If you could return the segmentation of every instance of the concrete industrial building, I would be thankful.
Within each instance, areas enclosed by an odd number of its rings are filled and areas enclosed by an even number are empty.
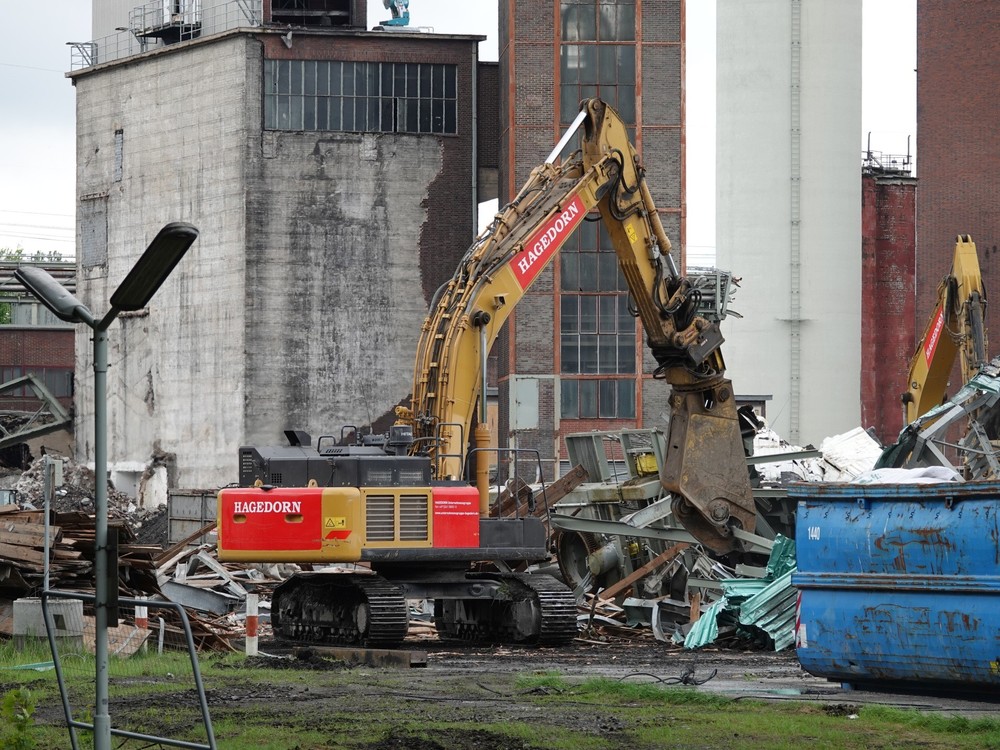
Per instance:
[[[580,100],[597,95],[615,106],[631,129],[653,196],[679,264],[684,246],[684,95],[683,90],[684,44],[683,1],[675,0],[619,1],[569,0],[545,5],[514,0],[500,4],[500,85],[503,128],[499,189],[501,202],[514,196],[532,168],[541,163],[577,113]],[[628,315],[626,286],[617,270],[609,239],[597,222],[583,225],[522,300],[498,343],[500,435],[514,448],[539,450],[546,479],[557,475],[556,459],[566,451],[561,437],[569,433],[635,427],[666,427],[668,387],[650,375],[656,367],[635,320]]]
[[[431,297],[454,268],[476,231],[479,166],[488,171],[497,147],[478,147],[477,118],[496,122],[496,109],[479,112],[478,37],[364,31],[363,3],[341,3],[347,13],[317,26],[318,15],[303,16],[301,27],[267,25],[273,3],[194,3],[200,15],[136,15],[117,2],[94,0],[95,40],[72,75],[77,97],[77,170],[80,298],[101,315],[114,289],[162,224],[180,219],[197,225],[202,235],[145,311],[122,315],[109,331],[109,458],[123,484],[154,468],[171,487],[216,487],[237,479],[237,448],[246,443],[281,444],[286,428],[339,436],[342,424],[389,427],[395,406],[410,394],[414,346]],[[93,379],[88,330],[77,333],[77,456],[86,461],[93,457]]]
[[[854,0],[832,3],[821,0],[718,0],[717,23],[717,263],[741,278],[738,309],[745,317],[724,323],[726,363],[737,395],[760,403],[771,426],[790,442],[802,444],[852,429],[860,425],[861,317],[861,187],[857,144],[861,126],[861,2]]]

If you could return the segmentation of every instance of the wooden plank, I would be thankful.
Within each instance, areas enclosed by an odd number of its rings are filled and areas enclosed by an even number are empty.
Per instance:
[[[44,564],[45,557],[43,551],[32,548],[0,543],[0,558],[41,566]]]
[[[197,531],[188,536],[173,546],[164,551],[154,561],[158,567],[163,567],[166,561],[170,560],[186,548],[190,544],[201,536],[210,532],[216,527],[216,522],[212,521]]]
[[[45,534],[45,527],[44,522],[38,523],[15,516],[8,516],[0,520],[0,530],[26,535],[36,536],[39,540],[40,547]],[[57,526],[49,526],[50,541],[57,541],[61,534],[61,527]]]
[[[16,530],[12,531],[7,530],[0,533],[0,538],[4,543],[31,548],[43,549],[45,544],[44,537],[34,534],[23,534]],[[50,536],[50,548],[54,548],[57,542]]]
[[[506,517],[512,516],[521,517],[532,514],[536,516],[544,515],[550,509],[562,498],[589,478],[587,471],[582,465],[576,465],[568,472],[551,484],[546,485],[544,496],[539,492],[534,494],[529,486],[519,478],[516,490],[517,504],[515,508],[513,493],[507,488],[500,494],[500,515]],[[535,507],[533,512],[528,510],[528,495],[532,495]]]
[[[36,523],[44,525],[45,518],[44,515],[44,511],[22,511],[22,512],[13,516],[9,516],[5,517],[5,521],[14,518],[25,521],[25,522]]]
[[[0,515],[15,513],[19,513],[21,511],[20,507],[16,504],[7,504],[3,505],[0,505]]]
[[[557,480],[546,487],[545,496],[544,498],[550,508],[571,491],[589,479],[589,474],[583,466],[578,464],[568,472]],[[535,499],[540,505],[543,499],[540,497]]]
[[[80,551],[68,549],[64,549],[56,547],[52,549],[52,554],[54,559],[73,560],[79,559],[83,556]]]
[[[691,545],[683,542],[670,547],[655,558],[614,584],[600,591],[602,598],[608,599],[613,598],[630,587],[634,583],[660,566],[670,561]]]

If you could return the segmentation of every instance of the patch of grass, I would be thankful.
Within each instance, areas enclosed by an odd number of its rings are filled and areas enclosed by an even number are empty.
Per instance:
[[[580,684],[574,691],[577,696],[590,696],[602,701],[613,699],[632,701],[643,701],[676,705],[693,705],[705,707],[724,707],[733,702],[730,698],[696,690],[692,688],[682,688],[666,686],[656,683],[639,683],[603,678],[593,678]]]
[[[959,716],[947,716],[936,714],[921,713],[911,709],[898,709],[886,706],[871,705],[860,708],[859,713],[860,717],[867,721],[880,721],[941,734],[974,734],[992,738],[995,746],[1000,746],[1000,719],[971,719]]]
[[[566,691],[569,687],[563,676],[556,672],[539,672],[528,675],[519,675],[515,680],[515,688],[521,691],[526,691],[543,688],[559,691]]]
[[[770,702],[733,699],[695,688],[629,680],[569,678],[555,671],[466,675],[460,671],[318,670],[285,665],[272,669],[241,654],[213,654],[202,657],[200,667],[209,697],[212,721],[220,750],[331,750],[367,750],[390,747],[580,750],[669,747],[795,749],[805,745],[852,750],[883,750],[918,747],[922,750],[1000,749],[1000,720],[970,719],[871,706],[832,709],[817,703]],[[122,677],[112,668],[112,726],[196,741],[204,740],[186,654],[134,656]],[[67,739],[53,672],[0,671],[0,692],[24,686],[37,696],[37,710],[31,736],[37,747],[66,747]],[[72,677],[76,708],[87,710],[93,702],[93,657],[81,657]],[[43,660],[37,655],[0,648],[0,664]]]
[[[33,640],[26,642],[23,649],[15,648],[13,640],[0,641],[0,668],[6,668],[33,663],[47,662],[52,660],[52,655],[47,641]]]

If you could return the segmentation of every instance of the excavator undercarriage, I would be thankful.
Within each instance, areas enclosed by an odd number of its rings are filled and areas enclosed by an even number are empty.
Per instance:
[[[290,640],[336,645],[355,645],[373,648],[399,647],[408,630],[408,600],[433,600],[435,625],[441,639],[494,643],[515,643],[552,646],[566,643],[577,635],[576,598],[570,590],[547,574],[446,572],[434,568],[421,575],[393,573],[388,578],[378,574],[300,573],[281,584],[275,591],[272,606],[272,623],[275,634]]]

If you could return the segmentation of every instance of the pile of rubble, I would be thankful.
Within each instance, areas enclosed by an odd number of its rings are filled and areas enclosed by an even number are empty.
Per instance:
[[[44,577],[47,571],[51,590],[93,593],[96,525],[95,520],[95,476],[92,470],[71,460],[63,460],[62,483],[53,490],[46,530],[44,481],[45,459],[39,459],[22,473],[10,472],[0,480],[14,502],[0,504],[0,637],[13,635],[13,600],[36,596],[44,589]],[[165,585],[183,568],[185,573],[205,550],[191,543],[212,530],[213,525],[171,547],[168,543],[167,505],[152,509],[140,508],[131,496],[108,486],[108,536],[117,543],[120,597],[172,600],[164,594]],[[200,609],[185,607],[199,647],[229,650],[231,638],[242,635],[242,626],[225,618],[206,616]],[[219,587],[228,583],[220,577]],[[46,569],[46,546],[48,550],[48,565]],[[213,558],[214,566],[224,570]]]
[[[109,523],[120,521],[127,525],[145,544],[167,544],[166,505],[151,509],[139,507],[133,498],[117,489],[109,482],[107,494]],[[63,484],[54,489],[50,509],[56,513],[79,512],[93,514],[95,510],[96,478],[93,470],[70,459],[63,458]],[[44,491],[44,471],[45,461],[44,457],[33,462],[29,468],[17,475],[11,475],[8,481],[14,491],[15,502],[23,510],[42,510],[45,504]]]

